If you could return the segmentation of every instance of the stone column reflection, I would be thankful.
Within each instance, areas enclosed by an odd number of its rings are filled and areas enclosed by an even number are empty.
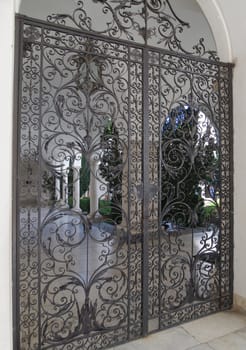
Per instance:
[[[56,174],[55,179],[55,198],[56,202],[60,201],[61,199],[61,180],[60,175]]]
[[[91,156],[90,161],[90,168],[91,172],[89,189],[90,199],[90,216],[100,216],[99,211],[99,200],[104,193],[105,195],[105,190],[106,186],[102,186],[105,188],[103,189],[101,188],[103,181],[100,176],[99,171],[99,166],[100,160],[99,162],[100,156],[96,153],[95,153]]]
[[[73,210],[80,211],[81,211],[80,204],[80,177],[81,161],[82,157],[81,154],[77,154],[72,166],[73,172]]]
[[[62,202],[62,206],[67,207],[68,207],[68,176],[69,170],[70,169],[66,168],[62,170]]]
[[[54,188],[55,194],[55,200],[56,202],[60,202],[62,197],[61,188],[61,182],[62,172],[61,167],[60,167],[58,162],[54,161],[53,162],[52,166],[53,165],[55,172],[55,190]]]

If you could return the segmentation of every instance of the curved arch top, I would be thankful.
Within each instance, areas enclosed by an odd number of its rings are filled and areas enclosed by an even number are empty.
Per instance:
[[[226,23],[219,5],[216,0],[209,0],[211,1],[203,0],[196,0],[204,14],[211,28],[216,43],[218,56],[220,57],[221,61],[228,62],[232,62],[233,58],[232,54],[232,50],[229,33]]]

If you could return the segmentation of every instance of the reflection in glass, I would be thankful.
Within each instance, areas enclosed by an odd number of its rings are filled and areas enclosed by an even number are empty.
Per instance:
[[[218,136],[215,128],[209,119],[203,113],[187,105],[173,109],[165,121],[162,132],[162,220],[166,225],[173,226],[193,227],[202,226],[215,221],[218,215],[219,197],[219,166]]]
[[[84,45],[84,52],[70,50],[45,48],[42,52],[43,63],[42,80],[42,102],[39,128],[29,133],[23,119],[21,134],[23,145],[21,156],[26,159],[22,164],[21,178],[26,182],[22,202],[23,207],[20,219],[21,237],[24,243],[20,250],[23,271],[28,271],[30,263],[37,271],[39,282],[37,293],[39,297],[32,303],[40,315],[42,332],[41,341],[44,347],[55,347],[64,342],[72,342],[77,336],[84,337],[86,345],[81,343],[80,348],[89,348],[90,333],[97,334],[104,332],[121,342],[124,340],[126,326],[132,327],[131,317],[135,319],[131,337],[141,335],[141,244],[129,245],[130,235],[138,231],[141,226],[142,201],[135,198],[132,211],[128,210],[129,199],[135,195],[135,188],[129,186],[130,172],[133,183],[142,181],[141,162],[128,163],[128,154],[141,154],[142,141],[140,132],[142,119],[134,117],[141,114],[142,98],[131,85],[141,86],[142,68],[140,64],[123,60],[119,57],[118,52],[122,48],[123,56],[127,50],[117,44],[113,47],[102,41],[78,37],[78,45]],[[20,296],[23,312],[28,309],[30,288]],[[35,150],[36,159],[31,159],[31,139],[39,142]],[[102,54],[109,48],[113,52],[109,58]],[[125,113],[130,105],[134,119]],[[28,277],[23,274],[24,278],[20,283],[25,287]],[[129,292],[135,295],[135,299],[129,299]],[[36,344],[34,340],[28,339],[29,344]],[[31,183],[36,192],[31,194]],[[135,315],[129,317],[130,308]],[[132,283],[139,279],[139,284]],[[29,87],[26,92],[33,91]],[[31,84],[27,78],[26,84]],[[33,263],[29,254],[33,256]]]
[[[120,223],[122,219],[121,213],[122,191],[122,151],[120,151],[119,136],[117,129],[114,124],[113,121],[109,120],[107,125],[101,138],[102,151],[101,156],[99,168],[100,174],[101,176],[107,183],[108,203],[101,202],[101,213],[103,212],[118,223]],[[102,207],[105,203],[105,208]]]
[[[161,199],[161,223],[163,235],[161,239],[162,241],[163,256],[161,260],[162,266],[162,280],[163,284],[162,297],[164,310],[169,310],[194,301],[216,297],[219,288],[218,273],[218,264],[219,260],[218,253],[219,211],[219,140],[216,128],[210,119],[197,108],[186,105],[181,105],[171,110],[163,125],[162,132],[161,165],[162,178],[161,183],[162,192]]]

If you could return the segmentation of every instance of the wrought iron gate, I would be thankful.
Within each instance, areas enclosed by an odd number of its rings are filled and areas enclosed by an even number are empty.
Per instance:
[[[175,15],[168,1],[158,2],[132,1],[132,15],[125,1],[113,8],[111,1],[98,2],[108,15],[112,13],[112,23],[107,21],[107,29],[97,34],[86,12],[84,2],[80,1],[73,15],[57,15],[44,22],[19,16],[17,20],[17,136],[16,261],[16,349],[28,350],[35,349],[99,349],[113,346],[142,336],[232,306],[232,160],[231,65],[219,62],[212,52],[207,52],[201,40],[192,53],[185,52],[176,36],[177,30],[186,24]],[[147,20],[159,27],[158,35],[152,35]],[[66,26],[66,20],[70,21],[77,29]],[[172,13],[172,17],[165,14],[167,6]],[[147,23],[143,32],[142,21]]]

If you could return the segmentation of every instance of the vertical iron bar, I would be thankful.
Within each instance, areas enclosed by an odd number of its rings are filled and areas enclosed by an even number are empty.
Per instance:
[[[218,276],[219,288],[218,295],[219,301],[218,306],[220,311],[222,308],[222,296],[221,269],[221,261],[222,253],[221,249],[222,233],[222,213],[221,209],[222,187],[221,177],[222,169],[222,159],[221,144],[221,140],[223,136],[222,134],[221,121],[221,78],[220,73],[221,67],[218,67],[218,74],[217,78],[218,86],[218,90],[219,112],[219,126],[218,124],[219,132],[219,197],[220,201],[219,206],[219,227],[218,248],[218,253],[219,251],[218,260],[218,269],[219,267]]]
[[[159,63],[158,71],[158,75],[159,83],[158,81],[159,93],[158,99],[159,105],[159,154],[158,163],[159,161],[158,168],[159,173],[158,184],[159,189],[158,194],[159,198],[158,203],[159,208],[158,209],[158,279],[159,277],[158,286],[158,310],[159,308],[158,317],[158,329],[161,329],[161,232],[162,210],[162,184],[162,133],[161,112],[161,55],[162,54],[158,53]]]
[[[148,49],[144,47],[143,54],[144,54],[143,61],[143,153],[142,157],[143,161],[143,260],[142,264],[143,268],[143,277],[142,286],[143,290],[142,293],[143,297],[142,301],[143,309],[142,307],[143,321],[143,334],[144,336],[148,334],[148,276],[149,270],[148,266],[149,262],[148,253],[149,231],[148,227],[149,213],[149,119],[148,92],[149,88],[148,75],[149,68],[148,67]]]
[[[13,145],[12,176],[13,180],[12,187],[13,192],[12,211],[13,217],[12,228],[13,232],[12,239],[12,272],[13,290],[12,295],[13,311],[13,345],[14,349],[19,350],[20,348],[20,320],[19,289],[19,243],[18,239],[19,227],[19,199],[18,186],[20,169],[19,168],[20,136],[20,125],[21,97],[22,68],[23,54],[23,23],[22,19],[16,17],[15,22],[15,33],[14,74],[15,79],[14,90],[14,108],[13,119],[14,123],[13,134]],[[13,172],[15,168],[17,172]]]
[[[191,253],[190,272],[190,285],[188,293],[189,293],[188,297],[191,301],[192,302],[194,301],[195,293],[196,273],[196,267],[194,255],[194,225],[193,218],[192,218],[191,231]],[[194,93],[195,95],[193,80],[194,82],[194,76],[192,73],[190,77],[191,89],[191,98],[190,105],[193,111],[193,113],[192,117],[194,118],[194,114],[195,102],[193,99]],[[198,123],[198,120],[194,121]],[[198,139],[200,136],[201,135],[198,135]],[[193,217],[194,213],[192,213],[192,215]],[[197,124],[196,127],[197,129]]]
[[[234,152],[233,143],[233,83],[232,85],[233,79],[233,65],[228,63],[229,77],[228,75],[229,87],[229,97],[228,101],[229,105],[229,119],[230,117],[229,126],[229,157],[230,161],[229,168],[230,166],[229,172],[230,192],[229,197],[230,195],[229,202],[230,208],[229,219],[230,225],[229,229],[230,231],[229,236],[230,234],[229,246],[230,258],[229,265],[230,263],[229,273],[229,277],[228,275],[230,285],[229,289],[230,293],[231,303],[233,303],[233,288],[234,272],[233,268],[234,254],[233,246],[234,248],[234,204],[233,200],[234,188],[234,161],[233,156]]]
[[[39,275],[38,284],[38,306],[37,304],[38,310],[38,319],[39,329],[38,336],[39,344],[38,342],[39,349],[41,346],[41,331],[40,333],[41,327],[41,308],[40,306],[41,300],[41,248],[42,246],[40,229],[42,221],[42,207],[41,203],[42,189],[41,191],[42,185],[42,181],[41,177],[42,171],[42,163],[41,159],[42,149],[42,122],[41,118],[42,114],[42,100],[43,96],[42,95],[43,79],[42,79],[44,50],[44,27],[42,27],[41,30],[40,56],[40,80],[39,85],[40,89],[39,94],[39,127],[38,146],[37,144],[38,150],[38,167],[39,171],[38,186],[38,227],[37,231],[38,239],[37,237],[38,247],[38,277]]]
[[[131,203],[130,199],[131,187],[131,174],[130,170],[131,164],[131,151],[130,147],[131,141],[130,143],[131,131],[131,117],[130,119],[131,113],[130,103],[131,95],[130,97],[131,81],[130,69],[131,67],[130,48],[128,45],[128,102],[128,124],[127,122],[128,128],[128,138],[127,143],[128,147],[127,151],[127,155],[126,155],[128,159],[127,166],[128,166],[127,173],[128,188],[127,189],[127,223],[126,221],[127,229],[127,264],[127,268],[128,276],[127,280],[128,302],[128,308],[127,306],[128,311],[127,334],[127,339],[130,340],[130,318],[131,312],[130,291],[130,282],[131,274],[130,276],[131,268],[130,262],[131,260],[131,242],[130,221],[130,217],[131,213],[130,208]]]
[[[144,0],[144,17],[145,15],[144,20],[145,24],[144,33],[144,41],[146,47],[148,44],[148,22],[147,18],[148,16],[147,1],[149,0]]]

